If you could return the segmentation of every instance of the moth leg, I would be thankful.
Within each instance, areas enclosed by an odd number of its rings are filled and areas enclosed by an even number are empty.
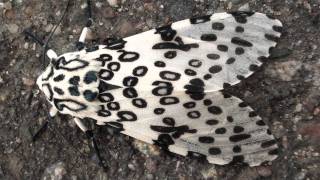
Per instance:
[[[58,111],[54,106],[50,108],[49,114],[51,117],[55,117],[57,115]]]
[[[23,32],[24,35],[30,38],[36,43],[42,46],[43,47],[45,46],[45,42],[39,38],[39,37],[34,34],[30,32],[29,32],[26,28]],[[50,60],[58,59],[56,58],[58,57],[57,54],[53,50],[49,48],[48,50],[47,48],[45,53]]]
[[[74,120],[77,125],[86,135],[90,143],[91,147],[93,147],[94,150],[97,156],[99,161],[99,165],[105,170],[108,168],[104,165],[103,161],[104,162],[101,156],[100,151],[95,138],[92,130],[90,130],[83,124],[79,118],[74,118]]]
[[[81,34],[77,43],[76,42],[76,47],[79,51],[83,49],[84,49],[85,45],[85,40],[89,30],[92,25],[93,21],[92,17],[91,0],[87,0],[87,17],[88,19],[86,25],[82,30]]]
[[[59,111],[55,108],[53,107],[52,106],[48,115],[48,118],[43,124],[36,132],[32,137],[32,141],[34,142],[47,130],[49,122],[53,120],[54,117],[54,115],[55,117],[58,112]]]

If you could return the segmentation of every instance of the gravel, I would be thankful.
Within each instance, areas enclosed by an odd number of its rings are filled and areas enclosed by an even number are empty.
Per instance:
[[[270,60],[256,73],[236,86],[226,89],[226,91],[243,99],[251,105],[270,126],[277,139],[281,149],[280,157],[271,164],[254,168],[237,165],[231,166],[219,166],[167,153],[104,127],[96,128],[95,131],[102,154],[109,168],[106,173],[98,166],[96,158],[88,148],[85,135],[70,122],[70,117],[61,115],[51,122],[46,132],[34,143],[30,136],[44,123],[49,106],[43,96],[34,84],[37,77],[41,72],[41,47],[22,35],[22,31],[27,27],[41,38],[48,37],[51,27],[57,23],[66,5],[66,1],[34,0],[5,0],[0,3],[0,145],[0,179],[94,179],[98,180],[115,179],[298,179],[318,179],[320,172],[320,144],[320,39],[320,2],[316,0],[281,1],[277,0],[147,0],[140,1],[110,0],[94,0],[94,26],[89,38],[95,41],[111,36],[127,36],[165,24],[194,16],[238,9],[249,9],[274,15],[284,23],[284,33]],[[49,45],[60,54],[73,49],[82,28],[85,24],[84,0],[74,2],[55,34]]]

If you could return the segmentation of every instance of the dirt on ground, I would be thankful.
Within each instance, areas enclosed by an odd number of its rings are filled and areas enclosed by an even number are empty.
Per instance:
[[[68,116],[58,116],[49,125],[48,129],[34,143],[31,136],[46,120],[49,107],[44,96],[35,85],[35,80],[42,70],[42,48],[21,33],[27,28],[43,39],[47,38],[53,26],[57,24],[67,4],[67,0],[56,1],[46,0],[5,0],[0,2],[0,145],[0,179],[8,180],[15,179],[71,179],[75,180],[90,179],[100,180],[113,179],[181,179],[228,179],[247,180],[262,179],[315,180],[320,178],[320,48],[320,0],[176,0],[93,0],[93,11],[94,19],[93,30],[88,39],[95,43],[107,37],[114,36],[124,37],[179,20],[195,16],[240,9],[266,13],[280,19],[284,25],[284,32],[279,44],[272,54],[272,58],[267,62],[253,75],[239,84],[225,90],[249,103],[269,125],[280,146],[280,157],[268,165],[251,168],[243,165],[219,166],[180,156],[169,154],[155,147],[118,133],[107,127],[96,128],[95,131],[102,154],[109,168],[106,172],[99,167],[96,155],[89,149],[86,137],[75,125]],[[75,44],[86,21],[85,0],[74,0],[61,24],[56,31],[50,45],[58,54],[75,50]]]

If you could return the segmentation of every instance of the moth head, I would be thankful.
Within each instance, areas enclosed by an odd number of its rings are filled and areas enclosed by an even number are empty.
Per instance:
[[[37,80],[37,84],[47,97],[48,101],[60,111],[68,110],[77,111],[84,109],[85,104],[95,101],[99,93],[98,87],[99,83],[98,73],[100,68],[95,60],[88,60],[85,58],[80,57],[79,51],[74,53],[67,53],[55,58],[52,58],[51,61],[43,73],[39,76]]]

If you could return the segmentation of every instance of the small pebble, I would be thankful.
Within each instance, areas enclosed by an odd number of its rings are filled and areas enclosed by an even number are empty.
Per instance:
[[[44,180],[62,180],[64,176],[65,176],[67,172],[66,171],[65,166],[63,162],[60,162],[53,164],[45,169],[45,173],[44,171],[42,178]]]
[[[8,31],[13,34],[19,33],[18,32],[19,28],[18,25],[14,24],[8,24],[7,27]]]
[[[135,171],[135,166],[133,164],[129,163],[128,166],[128,167],[130,170]]]
[[[272,175],[272,172],[271,167],[267,166],[260,166],[256,168],[259,175],[263,177],[268,177]]]
[[[249,4],[250,3],[247,3],[245,4],[238,8],[240,9],[237,10],[242,11],[249,12],[251,10]]]
[[[119,6],[118,5],[118,0],[107,0],[110,6],[115,7]]]

